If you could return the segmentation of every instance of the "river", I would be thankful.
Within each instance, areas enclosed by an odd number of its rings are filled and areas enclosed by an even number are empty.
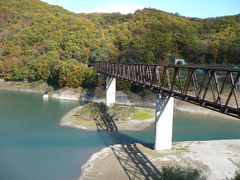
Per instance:
[[[59,120],[67,111],[81,104],[79,102],[67,101],[62,101],[51,99],[47,101],[42,101],[42,95],[37,93],[29,93],[0,90],[0,180],[72,180],[78,178],[81,173],[80,166],[87,161],[90,155],[104,147],[105,142],[97,132],[91,131],[78,130],[73,128],[59,126]],[[237,121],[206,117],[195,116],[188,114],[178,112],[174,114],[173,141],[201,140],[232,139],[240,139],[240,122]],[[125,142],[134,143],[134,142],[147,143],[153,143],[154,135],[154,126],[143,131],[131,132],[121,132],[121,137],[125,139]],[[117,143],[115,140],[107,143]],[[111,137],[111,134],[106,135]]]

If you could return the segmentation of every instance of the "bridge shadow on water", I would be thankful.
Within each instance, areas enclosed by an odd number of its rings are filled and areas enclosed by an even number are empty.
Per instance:
[[[136,145],[137,144],[129,144],[129,142],[138,142],[140,141],[128,136],[120,133],[116,124],[114,121],[114,117],[110,116],[108,112],[106,110],[102,110],[104,111],[101,111],[101,115],[93,118],[96,124],[97,130],[105,145],[109,147],[112,151],[122,167],[129,179],[133,180],[134,179],[161,179],[161,174],[160,172],[155,166],[141,151]],[[117,144],[119,145],[111,146],[111,145],[113,144]],[[147,144],[142,143],[142,144],[146,145]]]

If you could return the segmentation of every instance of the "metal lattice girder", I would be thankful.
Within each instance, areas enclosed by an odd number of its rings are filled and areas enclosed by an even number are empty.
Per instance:
[[[144,64],[122,63],[117,63],[97,61],[96,66],[97,71],[110,77],[116,78],[149,89],[154,92],[163,94],[168,96],[172,96],[181,100],[185,101],[207,108],[235,117],[240,118],[240,108],[239,101],[240,91],[237,90],[237,86],[240,82],[240,68],[213,67],[199,66],[169,66]]]

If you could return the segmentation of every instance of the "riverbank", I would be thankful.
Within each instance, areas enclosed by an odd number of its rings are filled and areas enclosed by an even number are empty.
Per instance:
[[[218,141],[208,141],[186,142],[181,142],[173,143],[173,147],[172,150],[164,151],[155,151],[140,144],[122,145],[115,145],[104,148],[100,151],[92,155],[91,157],[81,168],[83,172],[79,180],[100,179],[110,180],[116,178],[124,180],[130,179],[128,177],[143,179],[154,177],[164,176],[164,171],[170,168],[179,173],[178,175],[195,172],[194,169],[205,177],[210,180],[223,179],[230,179],[234,177],[236,171],[240,170],[240,157],[239,153],[240,145],[240,140],[220,140]],[[152,175],[147,173],[152,172]]]
[[[101,102],[105,103],[105,91],[101,89],[89,90],[80,89],[66,88],[61,89],[57,90],[53,90],[53,88],[48,87],[47,84],[39,82],[32,83],[16,82],[7,82],[0,78],[0,89],[19,91],[32,92],[42,93],[43,95],[47,90],[49,93],[49,97],[52,98],[62,100],[82,101],[91,102],[96,102],[100,103]],[[116,97],[116,103],[118,104],[130,106],[141,106],[155,109],[155,95],[150,95],[146,97],[141,97],[140,95],[132,93],[128,94],[117,90]],[[237,119],[208,109],[186,102],[175,99],[174,106],[174,110],[181,111],[193,114],[199,115],[203,115],[222,118],[234,120],[239,120]]]
[[[16,91],[27,92],[31,92],[42,93],[46,92],[48,86],[47,85],[47,84],[40,82],[42,83],[32,83],[16,82],[11,82],[5,81],[2,79],[0,79],[0,89],[5,90]]]

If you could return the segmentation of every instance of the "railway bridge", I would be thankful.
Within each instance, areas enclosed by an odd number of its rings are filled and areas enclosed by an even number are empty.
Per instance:
[[[155,150],[160,150],[171,149],[172,143],[173,108],[174,104],[174,98],[200,106],[240,119],[240,92],[238,89],[240,82],[240,68],[200,66],[180,66],[149,64],[119,63],[100,61],[98,61],[94,64],[99,74],[106,75],[106,103],[110,106],[115,103],[116,87],[116,79],[122,80],[150,90],[156,93],[156,106],[155,121],[156,125],[155,146]]]

